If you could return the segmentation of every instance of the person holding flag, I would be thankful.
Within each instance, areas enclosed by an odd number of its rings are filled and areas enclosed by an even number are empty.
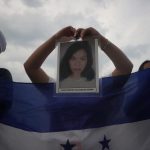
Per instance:
[[[3,91],[1,92],[0,93],[0,116],[10,108],[12,103],[11,99],[12,95],[12,76],[10,72],[6,69],[4,68],[0,68],[0,84],[4,85],[6,86],[0,86],[0,91]],[[4,52],[6,49],[7,42],[6,41],[4,34],[3,35],[2,31],[0,31],[0,53]],[[5,96],[6,94],[7,96],[7,97]],[[4,83],[6,84],[3,84]]]
[[[7,43],[4,35],[0,29],[0,54],[6,50]],[[12,78],[11,74],[8,70],[4,68],[0,68],[0,78],[5,78],[11,80],[12,80]]]

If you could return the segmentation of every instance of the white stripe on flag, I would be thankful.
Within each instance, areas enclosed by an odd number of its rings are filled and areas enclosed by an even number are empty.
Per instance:
[[[106,139],[106,140],[110,140],[108,144],[110,150],[150,150],[150,134],[149,130],[150,126],[150,118],[149,120],[139,121],[140,122],[129,123],[117,125],[108,126],[100,128],[88,129],[82,130],[78,130],[59,132],[44,133],[30,132],[15,128],[2,124],[0,124],[0,150],[64,150],[63,146],[61,145],[66,145],[67,141],[71,144],[75,144],[75,146],[71,149],[74,150],[103,150],[101,142],[104,141],[104,135]],[[103,148],[107,150],[108,148]]]

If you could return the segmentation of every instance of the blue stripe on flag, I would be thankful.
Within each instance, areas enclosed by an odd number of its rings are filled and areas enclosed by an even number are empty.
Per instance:
[[[11,83],[5,83],[1,82],[0,89],[1,92],[6,85],[13,84],[13,96],[9,97],[11,99],[12,103],[11,107],[4,113],[0,114],[0,122],[14,127],[29,131],[46,132],[64,131],[73,130],[94,128],[117,124],[121,124],[125,123],[138,121],[143,120],[150,119],[150,71],[148,68],[147,70],[135,73],[128,76],[113,77],[103,78],[102,83],[101,92],[97,95],[89,96],[84,94],[77,97],[75,93],[68,96],[64,94],[61,96],[57,96],[55,92],[55,84],[51,83],[47,84],[18,83],[15,82]],[[4,100],[4,96],[0,96],[0,101]]]

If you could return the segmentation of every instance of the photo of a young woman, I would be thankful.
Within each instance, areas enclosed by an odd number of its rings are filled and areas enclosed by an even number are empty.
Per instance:
[[[59,71],[59,82],[60,88],[95,88],[96,86],[96,80],[95,67],[93,61],[93,57],[92,48],[88,41],[74,41],[76,42],[72,42],[70,46],[67,49],[65,53],[60,62]]]

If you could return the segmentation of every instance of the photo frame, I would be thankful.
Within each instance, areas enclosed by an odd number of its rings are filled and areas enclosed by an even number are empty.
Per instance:
[[[99,84],[98,65],[98,41],[97,39],[93,39],[91,40],[77,41],[63,42],[58,44],[58,53],[57,72],[56,92],[57,93],[98,93],[99,91]]]

